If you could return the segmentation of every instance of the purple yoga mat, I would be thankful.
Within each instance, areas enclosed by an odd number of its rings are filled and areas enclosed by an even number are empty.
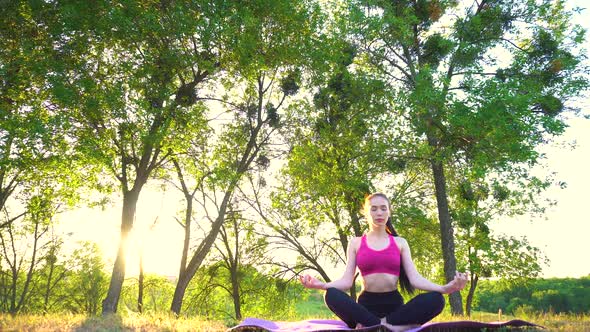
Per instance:
[[[350,329],[342,321],[336,320],[310,320],[291,322],[276,321],[276,322],[253,318],[246,318],[242,323],[228,330],[232,332],[251,331],[290,332],[320,332],[343,331],[350,331],[352,330],[360,332],[378,331],[383,332],[390,331],[385,327],[380,325],[368,327],[361,329]],[[524,326],[544,328],[535,324],[521,320],[513,320],[504,322],[492,322],[488,323],[473,321],[430,322],[406,332],[416,332],[420,331],[425,332],[443,331],[447,332],[454,331],[480,331],[483,327],[487,330],[492,329],[511,327],[526,327]]]

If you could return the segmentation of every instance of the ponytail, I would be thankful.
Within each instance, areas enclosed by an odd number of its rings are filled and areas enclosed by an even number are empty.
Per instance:
[[[414,293],[415,289],[411,284],[406,273],[402,263],[402,257],[400,257],[400,268],[399,283],[401,287],[406,293],[410,294],[410,295]],[[387,218],[386,227],[386,231],[391,235],[395,237],[395,236],[399,236],[397,232],[395,230],[392,224],[391,220],[391,216]]]
[[[386,229],[387,233],[388,233],[393,236],[399,236],[395,230],[392,224],[391,220],[391,216],[389,216],[386,223]]]

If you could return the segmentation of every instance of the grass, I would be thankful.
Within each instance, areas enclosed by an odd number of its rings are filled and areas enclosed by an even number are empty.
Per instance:
[[[545,327],[550,331],[564,331],[568,332],[581,331],[590,331],[590,315],[561,314],[547,313],[528,313],[517,317],[520,319],[526,320]]]
[[[77,332],[96,331],[192,331],[212,332],[226,331],[228,327],[220,321],[212,321],[199,318],[175,318],[170,315],[130,315],[126,317],[122,317],[115,315],[104,317],[87,317],[80,315],[20,315],[13,317],[6,315],[0,315],[0,331],[73,331]],[[531,329],[527,331],[552,331],[569,332],[590,331],[590,315],[542,314],[530,314],[530,316],[518,318],[546,327],[546,330]],[[470,319],[487,322],[498,321],[498,314],[475,312],[471,318],[454,316],[444,313],[437,317],[434,321],[466,320]],[[308,319],[315,318],[336,319],[331,315],[312,315],[302,316],[298,319]],[[512,316],[501,316],[501,321],[516,319]],[[306,310],[312,307],[301,309]]]
[[[212,332],[224,331],[228,329],[222,322],[206,320],[201,318],[176,318],[171,315],[130,315],[123,317],[116,315],[111,315],[104,317],[89,317],[78,315],[18,315],[14,317],[0,314],[0,331],[70,331],[79,332],[110,331],[114,332],[121,331],[189,331]]]
[[[15,317],[0,314],[0,331],[72,331],[76,332],[97,331],[193,331],[211,332],[226,331],[228,327],[221,321],[212,321],[197,317],[191,318],[176,318],[172,315],[160,314],[147,314],[141,315],[130,313],[123,316],[114,315],[103,317],[88,317],[80,315],[19,315]],[[451,316],[449,312],[444,312],[433,320],[436,321],[467,320],[475,320],[484,322],[501,321],[516,319],[522,319],[546,327],[546,330],[530,329],[523,331],[548,331],[569,332],[590,331],[590,315],[583,315],[519,312],[517,317],[492,313],[476,312],[470,317],[463,317]],[[315,318],[320,319],[336,319],[334,315],[324,306],[322,295],[318,294],[310,294],[306,301],[302,301],[295,306],[293,314],[283,320],[295,321]]]
[[[13,317],[6,315],[0,315],[0,331],[73,331],[78,332],[87,331],[192,331],[213,332],[224,331],[228,328],[220,321],[212,321],[199,318],[181,318],[177,319],[171,316],[163,315],[152,315],[120,317],[121,316],[93,317],[89,318],[81,315],[62,315],[20,315]],[[590,331],[590,316],[584,315],[549,314],[534,314],[529,317],[517,317],[546,327],[546,330],[531,329],[527,331],[556,331],[569,332]],[[470,319],[488,322],[498,320],[498,314],[475,312]],[[452,316],[448,314],[441,314],[434,321],[465,320],[470,318]],[[299,319],[324,318],[334,320],[334,316],[328,315],[321,317],[309,315]],[[502,316],[501,321],[516,319],[511,316]]]
[[[323,293],[317,292],[311,292],[308,296],[305,301],[301,301],[296,304],[295,309],[295,313],[291,320],[298,320],[314,318],[329,319],[333,319],[334,315],[326,306],[323,299]]]
[[[462,320],[472,320],[484,322],[492,322],[507,321],[515,319],[524,320],[546,328],[527,328],[523,331],[548,331],[571,332],[579,332],[586,331],[590,332],[590,316],[586,315],[564,314],[540,313],[533,313],[523,314],[519,313],[517,316],[507,315],[498,315],[497,313],[477,312],[472,313],[471,317],[463,316],[453,316],[447,312],[442,313],[432,321],[438,322]]]

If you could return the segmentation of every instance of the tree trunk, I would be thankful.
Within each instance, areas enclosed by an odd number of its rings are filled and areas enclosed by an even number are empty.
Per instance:
[[[36,254],[37,256],[39,238],[45,233],[46,229],[39,234],[39,225],[40,221],[38,217],[33,217],[35,218],[35,222],[34,239],[32,252],[31,261],[29,268],[27,272],[25,282],[21,294],[20,299],[16,307],[14,313],[15,314],[17,313],[23,308],[27,294],[29,291],[29,286],[33,276],[34,268],[36,264]]]
[[[477,274],[473,275],[472,273],[471,279],[469,292],[466,301],[466,313],[469,318],[471,314],[471,312],[472,302],[477,285],[478,281],[478,276]]]
[[[446,182],[442,161],[432,158],[431,165],[434,179],[437,204],[441,236],[441,241],[444,264],[444,272],[446,281],[449,282],[455,278],[456,268],[454,237],[447,197]],[[452,315],[463,315],[462,300],[459,292],[455,292],[449,295],[449,301],[451,308]]]
[[[185,292],[191,279],[191,276],[187,274],[185,269],[185,272],[179,276],[174,293],[173,298],[171,305],[171,310],[177,317],[180,313]]]
[[[230,272],[231,273],[232,291],[232,296],[234,305],[236,320],[240,321],[242,318],[241,314],[240,295],[239,289],[238,270],[238,266],[234,266]]]
[[[47,314],[48,310],[49,299],[51,290],[51,283],[53,276],[55,266],[55,262],[53,259],[54,256],[52,254],[52,261],[50,261],[50,269],[49,274],[47,280],[47,286],[45,290],[44,297],[43,310],[43,314]]]
[[[212,227],[209,233],[201,243],[195,252],[195,253],[186,267],[183,274],[179,275],[179,279],[175,290],[171,306],[171,311],[178,316],[182,307],[183,299],[188,284],[207,255],[211,248],[218,234],[225,219],[225,216],[230,198],[233,191],[233,185],[231,185],[232,190],[228,190],[225,195],[220,206],[218,217],[212,225]]]
[[[188,256],[188,252],[190,244],[191,230],[192,213],[193,207],[193,196],[189,195],[188,192],[185,192],[185,196],[187,204],[187,207],[185,215],[184,235],[184,239],[181,260],[179,272],[179,275],[181,275],[185,272]]]
[[[127,250],[129,233],[131,232],[133,225],[134,218],[136,210],[136,206],[140,191],[134,188],[130,191],[124,193],[122,215],[122,222],[119,247],[114,265],[109,287],[106,298],[103,300],[102,307],[102,314],[116,313],[119,299],[125,275],[125,257]]]
[[[139,259],[140,260],[139,265],[138,289],[138,311],[140,314],[143,313],[143,301],[144,283],[144,279],[143,258],[143,248],[142,248]]]
[[[255,128],[251,128],[249,140],[243,154],[237,165],[235,177],[229,185],[226,190],[218,211],[218,215],[216,219],[212,224],[209,233],[201,243],[188,263],[180,275],[174,294],[171,306],[171,311],[178,316],[181,310],[184,295],[189,282],[193,277],[207,255],[216,239],[225,220],[225,216],[231,197],[238,182],[243,174],[247,171],[249,166],[258,154],[260,147],[256,141],[264,122],[260,121],[260,115],[262,111],[262,94],[264,93],[260,81],[259,90],[258,122]],[[190,237],[185,232],[185,240]]]
[[[17,313],[16,307],[17,289],[18,272],[17,270],[13,268],[11,272],[11,278],[12,276],[11,285],[10,307],[9,312],[13,318],[14,317],[15,317]]]

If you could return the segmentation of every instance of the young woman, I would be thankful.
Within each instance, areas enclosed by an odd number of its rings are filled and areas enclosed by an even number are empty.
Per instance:
[[[327,283],[322,282],[309,275],[301,275],[300,280],[305,287],[326,290],[325,301],[328,307],[351,328],[357,328],[382,324],[394,331],[403,331],[424,324],[439,314],[444,306],[444,298],[442,294],[448,294],[460,290],[466,286],[467,274],[456,272],[455,279],[443,286],[431,282],[420,275],[412,260],[408,242],[397,235],[390,221],[390,203],[386,195],[377,192],[366,197],[363,208],[366,217],[369,223],[369,231],[364,236],[351,239],[347,251],[347,262],[344,274],[340,279]],[[357,267],[362,277],[363,289],[356,302],[343,292],[351,288]],[[410,294],[416,289],[428,291],[415,297],[405,304],[398,290],[398,284]]]

